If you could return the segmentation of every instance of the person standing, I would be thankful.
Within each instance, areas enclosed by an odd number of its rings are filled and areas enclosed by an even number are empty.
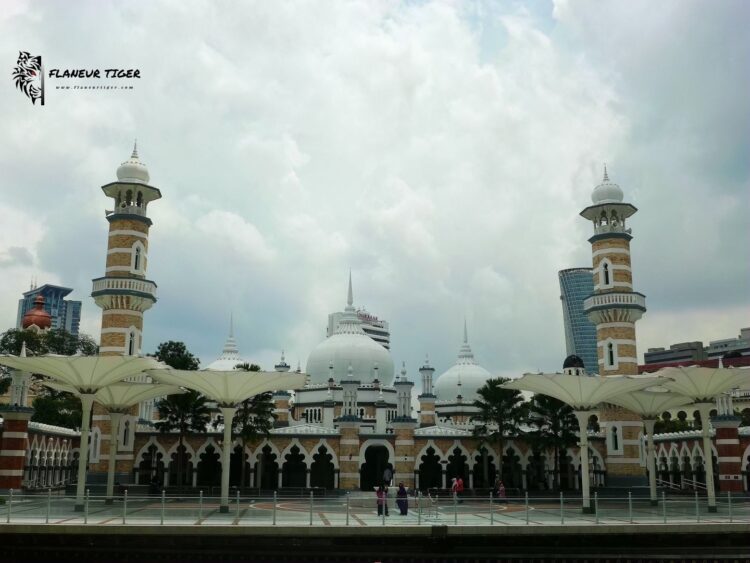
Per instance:
[[[384,516],[389,516],[387,502],[387,489],[381,484],[376,491],[377,503],[377,512],[378,516],[386,515]]]
[[[458,503],[463,502],[462,499],[463,494],[464,490],[464,483],[462,477],[458,476],[456,480],[456,494],[458,498]]]
[[[387,466],[384,471],[383,476],[383,483],[386,487],[391,485],[391,483],[393,476],[392,470],[391,470],[390,466]]]
[[[408,492],[405,487],[403,482],[399,482],[399,488],[397,492],[397,499],[396,503],[400,511],[400,515],[405,516],[408,514]]]

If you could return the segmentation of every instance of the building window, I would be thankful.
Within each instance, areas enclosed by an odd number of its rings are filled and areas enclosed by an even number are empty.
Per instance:
[[[131,272],[138,274],[143,274],[145,269],[145,248],[140,241],[136,241],[131,248]]]
[[[618,427],[614,426],[613,425],[611,434],[612,436],[612,447],[613,451],[618,451],[619,449]]]
[[[614,345],[612,342],[608,342],[606,351],[607,357],[607,365],[612,368],[615,364],[615,354]]]
[[[135,330],[131,329],[128,339],[127,356],[131,356],[135,355],[136,349],[136,334]]]

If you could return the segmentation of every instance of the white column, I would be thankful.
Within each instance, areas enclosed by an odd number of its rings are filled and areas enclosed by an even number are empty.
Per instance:
[[[90,419],[91,411],[95,395],[86,393],[79,396],[82,404],[82,418],[80,439],[78,475],[75,510],[83,512],[84,506],[85,483],[88,466]]]
[[[110,412],[109,414],[111,423],[110,426],[110,432],[108,470],[106,497],[108,501],[112,501],[113,497],[114,480],[119,432],[119,428],[123,413],[115,412]]]
[[[229,502],[228,498],[229,492],[230,460],[232,440],[232,422],[236,411],[236,407],[220,407],[224,421],[224,435],[222,467],[221,490],[220,512],[228,512],[229,508]]]
[[[578,420],[580,437],[579,446],[580,450],[583,509],[585,511],[589,511],[591,506],[590,501],[589,467],[588,448],[588,441],[587,432],[588,420],[591,414],[591,411],[574,411],[575,415]]]
[[[713,403],[697,403],[696,405],[700,413],[702,426],[703,450],[706,473],[706,485],[708,496],[708,504],[710,512],[716,512],[716,500],[713,465],[711,444],[710,435],[710,412],[713,407]]]
[[[308,467],[306,470],[306,488],[310,488],[311,484],[311,471]]]
[[[649,476],[650,499],[652,504],[656,504],[657,500],[656,479],[655,448],[653,436],[656,419],[644,419],[643,421],[647,437],[647,465]]]

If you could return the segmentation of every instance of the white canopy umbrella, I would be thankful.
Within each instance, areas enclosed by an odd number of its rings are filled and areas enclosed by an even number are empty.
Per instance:
[[[710,513],[717,511],[711,444],[709,430],[710,412],[715,406],[715,400],[717,396],[731,389],[750,384],[750,371],[742,369],[717,367],[713,368],[694,366],[687,367],[670,367],[659,370],[656,374],[670,378],[662,385],[667,389],[691,399],[700,412],[702,425],[703,448],[706,471],[706,485],[708,496],[708,509]]]
[[[90,416],[95,394],[99,389],[133,376],[138,375],[147,369],[157,369],[162,365],[153,358],[134,356],[66,356],[50,355],[30,357],[19,357],[7,355],[0,355],[0,364],[15,369],[47,376],[59,382],[67,384],[76,389],[82,404],[82,416],[77,489],[75,511],[82,511],[84,507],[84,496],[89,444]]]
[[[268,372],[259,371],[255,372],[239,370],[231,371],[204,370],[192,371],[169,369],[157,369],[147,371],[153,378],[164,383],[182,386],[199,392],[218,403],[224,419],[224,434],[220,512],[229,511],[229,490],[231,435],[232,422],[239,403],[253,396],[269,391],[303,388],[307,375],[303,373]]]
[[[573,407],[579,426],[583,509],[586,513],[591,511],[590,496],[588,444],[587,428],[589,417],[600,402],[611,402],[612,398],[620,394],[639,390],[656,385],[662,381],[657,377],[646,378],[642,377],[614,376],[605,377],[595,376],[580,376],[552,373],[554,374],[525,374],[520,378],[503,384],[504,388],[530,391],[554,397]]]
[[[141,402],[161,396],[184,393],[182,389],[176,386],[160,384],[129,383],[122,382],[98,390],[95,394],[95,400],[108,410],[111,422],[110,435],[110,444],[106,498],[108,503],[113,502],[114,492],[114,477],[119,437],[119,429],[122,417],[131,408]],[[80,395],[74,387],[45,380],[44,384],[59,391],[69,392]]]
[[[660,414],[669,409],[688,404],[692,402],[690,398],[674,393],[662,388],[662,391],[635,391],[621,394],[609,399],[608,402],[622,407],[641,416],[643,420],[647,436],[647,465],[649,473],[650,499],[653,506],[657,503],[655,453],[653,437],[655,423]]]

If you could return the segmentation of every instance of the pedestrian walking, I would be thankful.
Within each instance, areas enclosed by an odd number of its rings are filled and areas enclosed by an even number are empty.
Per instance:
[[[397,492],[397,499],[396,503],[400,511],[400,515],[405,516],[408,514],[408,492],[405,487],[403,482],[399,482],[399,488]]]

